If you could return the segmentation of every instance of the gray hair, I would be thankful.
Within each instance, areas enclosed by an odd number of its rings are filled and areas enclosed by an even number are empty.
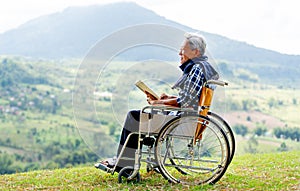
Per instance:
[[[201,35],[197,33],[185,33],[184,36],[189,43],[191,49],[193,50],[198,49],[200,52],[200,56],[203,56],[205,52],[206,46],[206,42],[205,38]]]

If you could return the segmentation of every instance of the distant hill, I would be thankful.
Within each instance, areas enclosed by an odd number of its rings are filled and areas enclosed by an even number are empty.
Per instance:
[[[83,57],[89,48],[102,38],[122,28],[138,24],[147,23],[176,24],[158,15],[151,11],[132,3],[115,3],[117,4],[98,5],[83,7],[74,7],[68,8],[61,12],[43,16],[28,22],[15,29],[0,35],[0,54],[17,54],[35,57],[55,58],[70,57]]]
[[[106,36],[116,31],[129,26],[140,24],[151,23],[164,24],[176,27],[186,31],[194,31],[196,30],[158,15],[154,12],[144,8],[134,3],[123,3],[119,3],[104,5],[97,5],[82,7],[70,7],[61,12],[43,16],[32,20],[15,29],[0,34],[0,55],[6,54],[55,59],[68,58],[82,58],[95,43]],[[205,29],[200,29],[207,39],[210,51],[216,59],[228,62],[232,68],[241,67],[265,79],[272,78],[278,79],[278,75],[282,78],[289,77],[291,82],[297,79],[300,73],[298,65],[300,59],[300,55],[287,55],[253,46],[246,43],[237,41],[218,35],[205,32]],[[140,51],[137,55],[141,58],[145,57],[148,52]],[[130,56],[125,57],[130,60],[134,58]]]

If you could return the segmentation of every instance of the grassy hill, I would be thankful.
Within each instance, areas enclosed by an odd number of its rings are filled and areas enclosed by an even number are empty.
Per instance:
[[[125,183],[121,184],[117,183],[117,174],[111,175],[89,166],[85,166],[74,168],[69,168],[53,170],[34,171],[26,173],[22,173],[11,175],[0,175],[0,189],[3,190],[200,190],[287,190],[300,190],[300,170],[299,166],[300,162],[300,151],[293,152],[285,152],[273,154],[264,154],[244,155],[235,157],[226,173],[221,180],[214,185],[191,186],[178,184],[169,184],[160,174],[154,173],[149,173],[145,172],[145,168],[141,169],[141,182],[137,184],[129,183]]]

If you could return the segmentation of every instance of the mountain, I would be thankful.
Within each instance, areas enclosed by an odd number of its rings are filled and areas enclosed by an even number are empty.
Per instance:
[[[157,23],[166,24],[173,23],[151,11],[132,3],[115,3],[117,4],[98,5],[83,7],[73,7],[65,9],[63,12],[46,15],[30,21],[20,26],[19,28],[6,32],[0,36],[0,54],[17,54],[35,57],[55,58],[70,57],[80,57],[84,56],[91,46],[95,44],[99,40],[113,32],[129,26],[145,23]]]
[[[77,57],[82,58],[95,43],[116,31],[127,27],[140,24],[151,23],[163,24],[173,26],[186,31],[196,31],[196,30],[167,19],[150,10],[144,8],[134,3],[125,2],[105,5],[97,5],[82,7],[70,7],[61,12],[55,13],[37,18],[26,23],[15,29],[0,34],[0,55],[7,54],[56,59]],[[294,79],[298,79],[300,72],[298,65],[300,61],[300,55],[289,55],[281,54],[277,52],[256,47],[243,42],[236,41],[222,36],[201,31],[207,39],[210,51],[216,59],[231,63],[231,67],[242,67],[260,76],[266,75],[266,70],[270,72],[268,76],[276,77],[278,74],[284,76],[287,74]],[[147,57],[149,52],[141,50],[130,55],[126,55],[126,59],[136,59],[137,55],[141,58]],[[252,63],[246,65],[245,63]]]

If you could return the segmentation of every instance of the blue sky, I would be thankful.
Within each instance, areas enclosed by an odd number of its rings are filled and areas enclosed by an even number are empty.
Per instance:
[[[155,12],[160,15],[172,20],[199,30],[214,33],[228,37],[232,39],[242,41],[263,48],[274,50],[283,53],[300,55],[300,40],[299,36],[300,32],[300,15],[297,10],[300,4],[298,0],[228,0],[224,1],[220,0],[154,0],[131,0],[138,4]],[[10,0],[1,2],[0,11],[0,33],[15,28],[31,19],[47,14],[60,11],[71,6],[82,6],[96,4],[104,4],[123,1],[125,0],[30,0]]]

